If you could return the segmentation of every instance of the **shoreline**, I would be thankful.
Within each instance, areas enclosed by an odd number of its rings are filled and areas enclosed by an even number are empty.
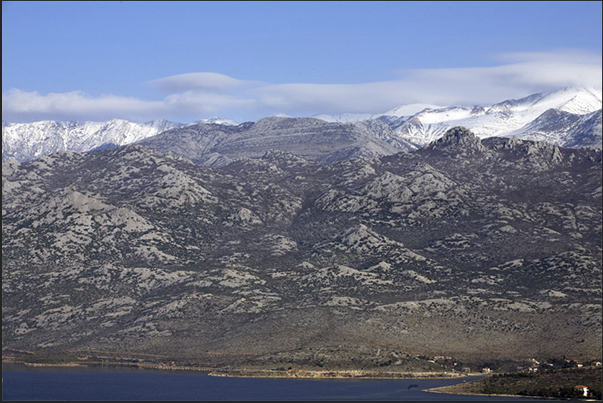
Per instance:
[[[500,394],[492,394],[476,393],[466,392],[455,390],[459,385],[464,385],[464,383],[452,385],[439,387],[421,390],[424,392],[442,394],[465,395],[474,396],[497,397],[508,397],[530,399],[537,399],[570,400],[557,397],[534,396],[524,395]]]
[[[3,359],[1,363],[23,365],[28,367],[69,368],[78,367],[83,368],[108,367],[121,368],[125,367],[165,371],[195,371],[204,373],[208,376],[271,379],[373,379],[377,380],[398,379],[455,379],[460,380],[478,376],[483,374],[443,373],[437,372],[390,372],[363,370],[282,370],[260,369],[245,369],[217,370],[213,368],[174,366],[132,364],[113,362],[103,364],[95,363],[62,363],[58,364],[30,363]],[[486,396],[494,396],[539,399],[546,399],[545,397],[501,394],[487,394],[466,392],[457,390],[459,386],[467,384],[464,383],[450,385],[427,389],[423,389],[422,392],[457,395]]]
[[[14,364],[40,368],[93,368],[108,367],[121,368],[125,367],[166,371],[194,371],[206,373],[208,376],[221,377],[264,378],[309,379],[462,379],[481,374],[469,374],[434,372],[395,372],[371,370],[325,370],[295,369],[287,370],[242,368],[236,369],[219,369],[215,368],[157,364],[127,363],[110,361],[102,363],[98,362],[79,363],[75,362],[57,363],[33,363],[3,358],[2,364]]]
[[[57,363],[33,363],[7,359],[2,358],[2,364],[23,365],[29,367],[35,367],[42,368],[46,367],[51,368],[71,368],[75,367],[84,368],[132,368],[156,370],[167,371],[195,371],[208,373],[216,370],[216,368],[184,366],[157,364],[132,363],[111,361],[103,362],[85,362],[79,363],[75,362]]]
[[[266,378],[308,379],[439,379],[459,379],[468,377],[472,375],[453,373],[431,372],[394,372],[363,370],[302,370],[298,369],[286,370],[256,369],[231,369],[233,370],[213,371],[208,374],[209,376],[224,377]]]
[[[67,362],[55,363],[28,362],[10,357],[2,357],[2,364],[39,368],[65,368],[108,369],[113,368],[117,370],[127,368],[143,370],[197,372],[204,375],[216,377],[277,379],[343,379],[358,380],[362,379],[383,380],[412,380],[429,379],[454,380],[459,381],[454,384],[421,390],[423,392],[443,394],[492,397],[506,397],[530,399],[572,400],[556,397],[509,394],[493,394],[479,393],[478,386],[471,385],[486,376],[481,373],[468,373],[431,371],[427,372],[399,372],[376,370],[343,370],[291,369],[231,368],[214,366],[210,367],[179,365],[175,362],[143,363],[108,361]],[[587,401],[595,401],[590,399],[583,399]]]

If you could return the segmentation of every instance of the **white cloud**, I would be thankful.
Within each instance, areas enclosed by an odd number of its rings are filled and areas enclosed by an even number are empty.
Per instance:
[[[470,105],[494,103],[513,98],[518,98],[537,92],[572,86],[583,86],[601,89],[602,71],[601,55],[569,50],[552,52],[510,53],[497,56],[504,63],[490,67],[406,70],[399,71],[400,78],[396,80],[358,84],[270,83],[233,78],[219,73],[203,72],[183,74],[162,78],[148,82],[150,86],[166,93],[165,99],[157,100],[145,100],[114,95],[91,97],[79,92],[40,94],[36,92],[24,92],[16,89],[3,93],[3,119],[11,121],[27,121],[47,119],[106,120],[117,117],[137,121],[165,118],[184,121],[216,116],[240,121],[258,119],[271,114],[284,113],[294,116],[309,116],[320,113],[380,113],[404,104],[418,103]]]
[[[42,96],[37,91],[27,92],[15,89],[2,93],[2,108],[3,120],[16,121],[25,121],[51,119],[60,120],[75,120],[79,119],[94,120],[108,120],[112,118],[121,118],[135,120],[143,118],[147,115],[161,114],[165,110],[163,101],[146,101],[135,98],[110,95],[104,95],[97,97],[90,97],[80,91],[61,93],[50,93]]]
[[[194,73],[189,73],[171,76],[159,79],[148,81],[148,84],[162,91],[170,93],[186,91],[194,89],[208,91],[219,91],[239,87],[245,84],[245,81],[233,78],[223,74],[210,72],[198,72]]]

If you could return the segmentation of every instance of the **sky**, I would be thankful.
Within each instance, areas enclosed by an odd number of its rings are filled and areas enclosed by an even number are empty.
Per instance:
[[[5,122],[27,122],[46,120],[73,120],[104,121],[116,118],[139,122],[163,119],[184,123],[214,117],[243,122],[277,114],[299,117],[319,114],[382,113],[404,104],[423,103],[438,105],[485,105],[570,86],[602,87],[602,2],[598,1],[434,1],[269,1],[265,2],[243,1],[80,1],[2,1],[2,117]]]

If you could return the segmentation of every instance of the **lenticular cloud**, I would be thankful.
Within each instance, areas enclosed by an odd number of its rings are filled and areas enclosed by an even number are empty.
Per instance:
[[[155,80],[148,81],[148,84],[162,91],[172,93],[194,90],[219,91],[235,88],[244,85],[245,81],[236,79],[223,74],[210,72],[199,72],[195,73],[189,73],[171,76]]]

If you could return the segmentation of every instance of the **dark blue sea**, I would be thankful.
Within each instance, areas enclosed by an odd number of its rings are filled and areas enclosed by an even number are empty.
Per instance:
[[[534,400],[529,399],[440,394],[421,391],[425,389],[458,383],[463,381],[449,379],[367,380],[311,380],[213,377],[200,372],[172,372],[141,369],[89,368],[34,368],[16,364],[3,364],[2,377],[2,400],[126,401],[261,401],[335,401],[358,400],[391,401],[395,400],[418,401],[453,401]]]

